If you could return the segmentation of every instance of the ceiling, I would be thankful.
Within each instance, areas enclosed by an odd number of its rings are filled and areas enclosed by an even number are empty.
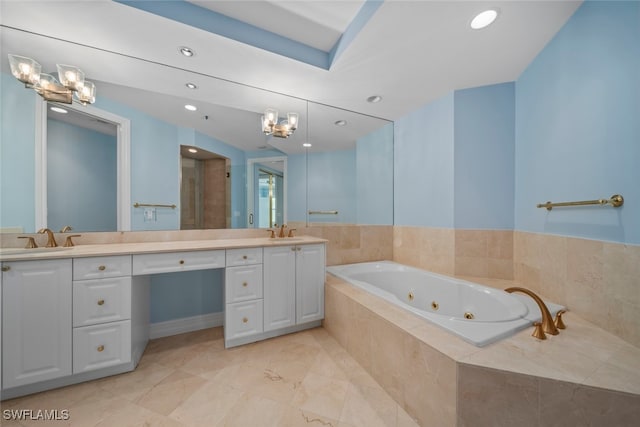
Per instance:
[[[517,80],[521,73],[580,5],[581,1],[411,1],[389,0],[376,4],[363,19],[363,11],[372,4],[368,1],[307,0],[152,2],[197,8],[201,19],[213,14],[240,31],[241,41],[215,27],[186,19],[176,10],[168,14],[172,19],[119,2],[100,0],[70,1],[0,1],[0,22],[2,33],[3,71],[7,69],[6,52],[34,57],[50,72],[58,62],[78,65],[98,87],[98,96],[125,102],[164,120],[195,129],[248,151],[270,144],[289,153],[300,152],[309,131],[314,138],[314,148],[336,149],[344,139],[352,141],[385,123],[374,118],[395,120],[453,90]],[[288,141],[256,135],[260,113],[268,106],[301,113],[299,130]],[[338,50],[328,70],[288,56],[287,46],[329,53]],[[482,30],[472,30],[468,24],[475,14],[490,7],[499,9],[497,22]],[[278,41],[278,49],[263,48],[242,36],[254,32],[262,39]],[[178,53],[180,46],[190,46],[197,54],[189,59]],[[196,114],[184,112],[185,101],[198,106]],[[382,96],[382,102],[372,104],[365,100],[372,95]],[[199,85],[197,91],[185,88],[187,80]],[[338,128],[333,122],[345,119],[349,125]],[[312,128],[305,127],[308,107]],[[235,124],[223,128],[215,123]]]

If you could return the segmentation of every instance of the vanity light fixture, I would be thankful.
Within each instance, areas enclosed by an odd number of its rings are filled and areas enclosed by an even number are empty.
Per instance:
[[[194,148],[190,148],[187,150],[191,153],[195,153],[194,154],[198,152],[198,150]]]
[[[65,109],[60,107],[55,106],[51,106],[53,107],[50,107],[50,110],[55,112],[58,113],[65,114],[69,112]]]
[[[333,123],[337,126],[343,126],[347,125],[347,121],[343,120],[337,120],[337,121]]]
[[[190,89],[197,89],[197,85],[196,85],[193,83],[189,82],[185,84],[186,87]]]
[[[372,103],[377,103],[382,101],[382,97],[378,95],[374,95],[367,98],[367,102]]]
[[[279,120],[278,111],[272,108],[267,108],[261,118],[262,131],[266,135],[272,135],[281,138],[287,138],[294,133],[297,128],[298,122],[298,114],[293,112],[287,113],[287,119],[282,121]]]
[[[67,65],[57,64],[57,71],[60,82],[58,82],[54,76],[41,72],[42,68],[40,64],[31,58],[10,54],[8,55],[11,71],[14,77],[26,85],[24,87],[33,89],[46,100],[49,101],[71,104],[74,100],[84,105],[95,103],[95,94],[96,90],[94,84],[84,79],[84,74],[78,67]]]
[[[195,51],[188,47],[184,46],[179,48],[179,52],[184,56],[188,57],[192,57],[195,55]]]
[[[498,15],[497,10],[491,9],[482,12],[476,15],[472,20],[470,24],[471,28],[476,30],[485,28],[494,22]]]
[[[197,107],[193,105],[189,104],[187,104],[183,107],[187,110],[190,111],[196,111],[197,109]]]

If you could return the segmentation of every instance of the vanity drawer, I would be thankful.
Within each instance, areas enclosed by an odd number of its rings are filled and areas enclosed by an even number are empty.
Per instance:
[[[225,299],[226,303],[232,303],[263,298],[263,269],[261,264],[236,267],[227,267],[225,277]]]
[[[207,269],[221,268],[225,268],[225,250],[211,250],[207,251],[200,251],[178,252],[151,254],[141,254],[132,256],[133,268],[132,266],[133,275],[139,275]]]
[[[131,255],[119,255],[117,256],[78,258],[73,258],[73,280],[80,280],[104,278],[108,277],[131,276]]]
[[[263,300],[254,300],[254,301],[230,304],[226,304],[225,323],[224,328],[225,340],[230,340],[263,332]]]
[[[131,319],[131,276],[127,277],[112,278],[78,281],[73,282],[73,326],[76,327],[123,320]]]
[[[127,363],[131,362],[131,320],[116,322],[105,324],[78,328],[74,328],[73,333],[73,373],[75,374]]]
[[[226,251],[226,266],[237,266],[255,264],[261,264],[263,261],[263,252],[262,248],[243,248],[239,249],[230,249]]]

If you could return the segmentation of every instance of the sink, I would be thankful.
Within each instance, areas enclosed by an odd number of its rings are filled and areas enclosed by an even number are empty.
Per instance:
[[[26,254],[33,253],[39,253],[56,252],[63,251],[71,249],[70,247],[64,247],[58,246],[60,247],[49,247],[27,248],[0,248],[0,255]]]

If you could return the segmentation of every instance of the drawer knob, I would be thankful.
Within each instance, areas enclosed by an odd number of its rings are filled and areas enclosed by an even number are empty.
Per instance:
[[[102,271],[106,270],[106,266],[102,265],[101,264],[98,268],[98,270]]]
[[[249,286],[248,285],[248,283],[247,282],[243,282],[242,286],[245,287]]]
[[[179,263],[181,265],[182,265],[186,262],[184,260],[180,260]]]
[[[245,260],[249,258],[248,257],[247,255],[243,255],[243,259]]]
[[[1,270],[3,271],[1,272],[5,272],[10,271],[11,267],[9,266],[3,266]]]
[[[243,323],[247,323],[248,322],[248,318],[247,317],[243,317],[242,321]]]
[[[104,351],[104,347],[105,349],[104,345],[101,345],[97,347],[97,351],[100,352]]]
[[[104,299],[101,299],[97,301],[97,304],[100,306],[104,305],[105,302]]]

